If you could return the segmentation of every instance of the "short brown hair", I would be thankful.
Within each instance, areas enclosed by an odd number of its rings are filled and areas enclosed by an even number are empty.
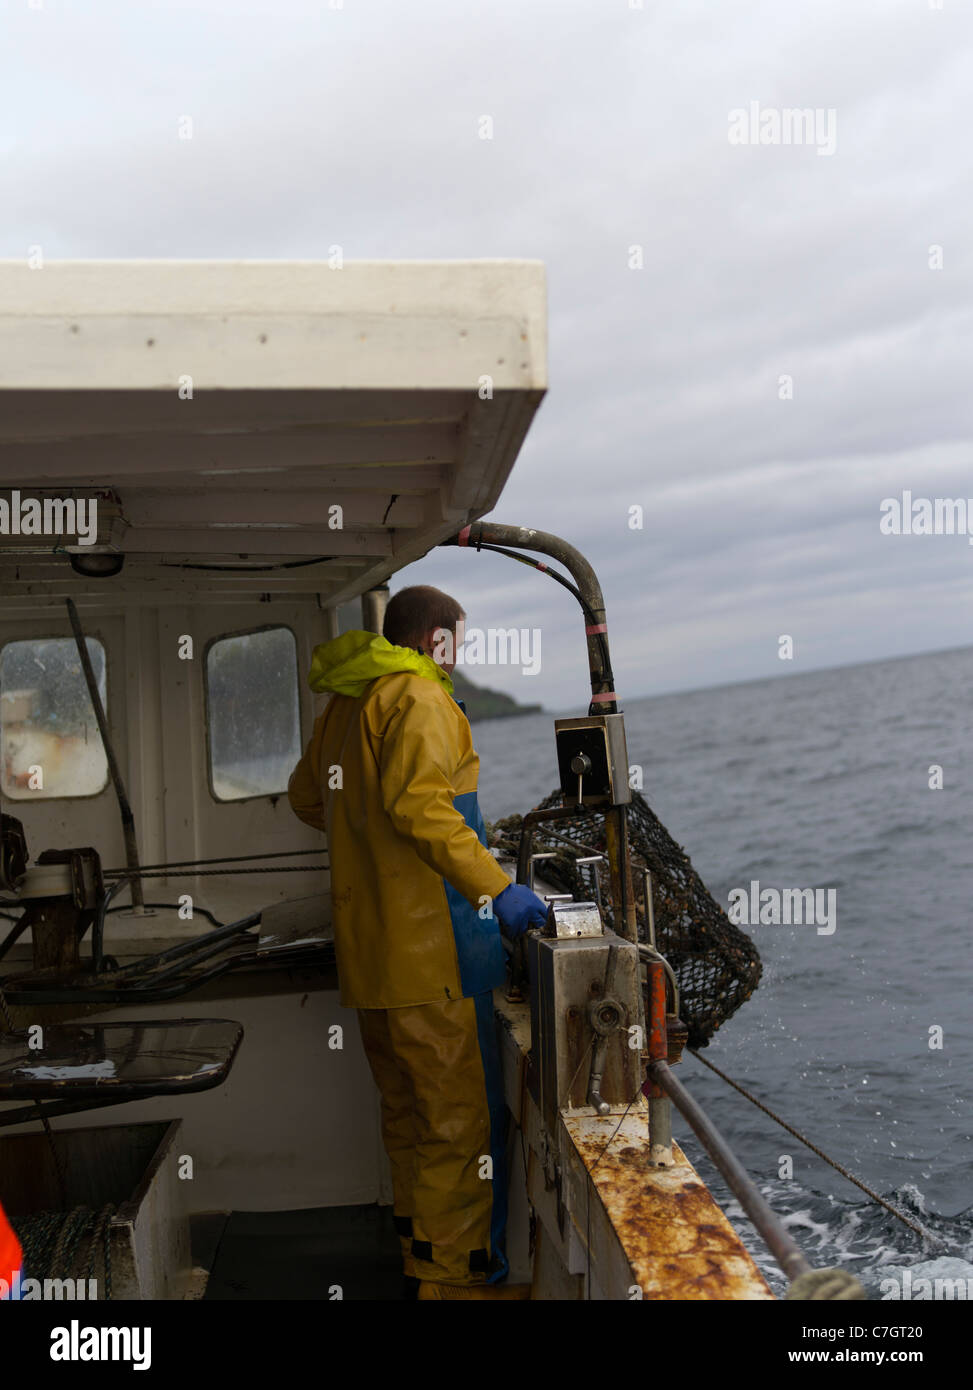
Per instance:
[[[386,609],[383,626],[383,636],[394,645],[417,648],[430,630],[440,628],[452,632],[459,621],[465,617],[464,611],[456,599],[433,586],[411,586],[399,591],[390,599]]]

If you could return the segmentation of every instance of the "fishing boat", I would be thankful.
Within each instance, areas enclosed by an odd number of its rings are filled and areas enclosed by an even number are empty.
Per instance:
[[[809,1266],[673,1075],[682,1044],[677,976],[651,929],[652,888],[630,856],[624,712],[612,682],[604,600],[582,542],[491,519],[548,385],[544,266],[524,260],[456,262],[73,262],[0,265],[0,785],[4,811],[0,872],[0,1200],[25,1240],[25,1277],[71,1279],[75,1298],[307,1297],[396,1299],[399,1271],[377,1097],[352,1013],[339,1007],[330,919],[327,842],[289,812],[286,783],[323,705],[304,682],[314,646],[338,635],[341,605],[360,602],[360,627],[380,632],[389,580],[438,545],[493,546],[559,563],[578,604],[578,661],[589,667],[592,704],[550,731],[551,780],[562,785],[561,808],[527,817],[510,873],[550,898],[548,926],[533,934],[494,1000],[509,1120],[507,1260],[536,1300],[769,1300],[774,1296],[732,1224],[670,1132],[673,1102],[695,1127],[791,1279]],[[598,892],[580,900],[545,882],[534,835],[571,814],[599,815],[600,844],[578,860],[599,861]]]

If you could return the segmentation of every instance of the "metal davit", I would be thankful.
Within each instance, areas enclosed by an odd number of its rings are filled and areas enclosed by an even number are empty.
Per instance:
[[[630,789],[624,723],[612,673],[603,595],[593,568],[575,547],[546,531],[478,521],[445,543],[504,554],[549,575],[575,596],[582,609],[592,698],[586,716],[554,721],[560,788],[528,814],[499,821],[500,843],[516,860],[518,881],[532,885],[538,864],[547,882],[562,891],[548,894],[549,912],[545,928],[529,932],[525,962],[514,956],[512,985],[505,1008],[509,1046],[526,1077],[520,1102],[522,1128],[543,1177],[528,1193],[544,1227],[543,1243],[558,1250],[559,1275],[584,1279],[586,1297],[592,1297],[591,1255],[597,1248],[600,1297],[674,1298],[772,1298],[742,1245],[671,1136],[671,1105],[675,1104],[729,1185],[790,1283],[815,1272],[707,1116],[672,1072],[686,1042],[701,1046],[758,985],[761,963],[753,943],[727,918],[642,797]],[[864,1297],[856,1281],[841,1271],[830,1271],[829,1294],[793,1293],[799,1297]],[[582,1269],[569,1218],[587,1227],[587,1267]],[[561,562],[572,577],[568,579],[522,551],[536,551]],[[599,869],[608,867],[609,891],[603,897]],[[598,1199],[600,1223],[592,1217],[591,1200]],[[524,992],[529,989],[529,1021],[524,1015]]]

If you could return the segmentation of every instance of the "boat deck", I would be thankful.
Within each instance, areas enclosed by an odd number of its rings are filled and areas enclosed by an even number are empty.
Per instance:
[[[398,1237],[393,1228],[391,1207],[372,1204],[295,1211],[211,1213],[192,1219],[193,1264],[208,1272],[204,1300],[334,1300],[339,1294],[344,1301],[399,1301],[402,1291],[402,1271]]]

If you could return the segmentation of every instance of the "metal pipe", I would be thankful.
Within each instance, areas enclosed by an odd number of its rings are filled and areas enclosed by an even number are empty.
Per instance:
[[[615,932],[621,937],[638,946],[638,931],[629,841],[626,804],[606,807],[604,815],[605,841],[608,860]],[[647,1037],[648,1027],[642,990],[640,984],[636,994],[636,1020],[643,1038]]]
[[[530,854],[527,885],[533,892],[535,885],[535,866],[538,860],[548,859],[556,857],[556,851]]]
[[[653,1060],[648,1069],[650,1078],[665,1091],[690,1125],[790,1282],[813,1268],[757,1189],[750,1177],[730,1149],[726,1141],[690,1094],[676,1078],[665,1060]]]
[[[389,598],[389,586],[385,584],[364,592],[361,597],[361,604],[362,626],[364,630],[382,634],[385,612]]]
[[[536,551],[549,555],[563,564],[574,577],[586,608],[585,627],[592,695],[590,713],[617,713],[617,704],[609,667],[605,608],[601,588],[594,570],[581,552],[558,536],[534,529],[484,521],[474,523],[461,531],[458,536],[442,543],[474,547],[480,542]]]
[[[654,910],[652,891],[652,874],[649,868],[643,867],[643,884],[644,906],[647,938],[651,948],[656,949]]]
[[[615,920],[614,925],[617,934],[634,943],[638,942],[637,923],[629,847],[626,805],[606,807],[604,813],[606,848],[610,875],[611,893]]]
[[[324,607],[325,640],[330,641],[335,639],[340,635],[339,630],[339,617],[337,607],[333,606]]]
[[[602,1117],[610,1112],[610,1105],[601,1094],[600,1088],[602,1083],[607,1046],[607,1035],[599,1030],[596,1034],[596,1039],[589,1080],[588,1101]],[[607,965],[601,1000],[593,1000],[589,1006],[589,1017],[595,1026],[595,1012],[608,1001],[612,1001],[618,961],[618,948],[609,940]]]
[[[113,746],[103,705],[75,604],[70,597],[65,601],[89,695],[95,715],[120,811],[127,865],[130,870],[138,870],[139,864],[134,818]],[[133,909],[140,914],[144,912],[142,887],[138,880],[133,880],[131,889]]]
[[[666,977],[663,963],[657,960],[650,962],[647,968],[648,1000],[648,1053],[649,1065],[656,1061],[666,1061],[668,1056],[666,1005]],[[671,1120],[671,1102],[657,1081],[650,1079],[648,1096],[650,1161],[654,1166],[665,1167],[673,1166]]]
[[[603,1080],[604,1062],[607,1049],[607,1039],[599,1036],[595,1044],[589,1081],[588,1101],[594,1108],[599,1115],[604,1116],[610,1113],[611,1107],[601,1094],[600,1089]]]
[[[600,914],[603,909],[599,864],[607,862],[607,856],[601,853],[596,853],[588,856],[575,858],[575,867],[590,864],[594,866],[592,871],[594,880],[596,903]]]
[[[666,959],[658,952],[654,946],[650,947],[643,943],[639,943],[639,955],[641,960],[645,962],[659,962],[663,967],[672,989],[673,997],[673,1004],[672,1013],[678,1016],[680,1012],[680,996],[678,982],[674,970]]]
[[[672,1152],[671,1101],[666,1095],[648,1098],[649,1120],[650,1163],[661,1168],[674,1166],[675,1161]]]
[[[577,813],[575,805],[568,805],[532,811],[522,818],[521,835],[518,853],[517,882],[523,884],[528,883],[529,866],[534,826],[546,821],[573,818]]]

